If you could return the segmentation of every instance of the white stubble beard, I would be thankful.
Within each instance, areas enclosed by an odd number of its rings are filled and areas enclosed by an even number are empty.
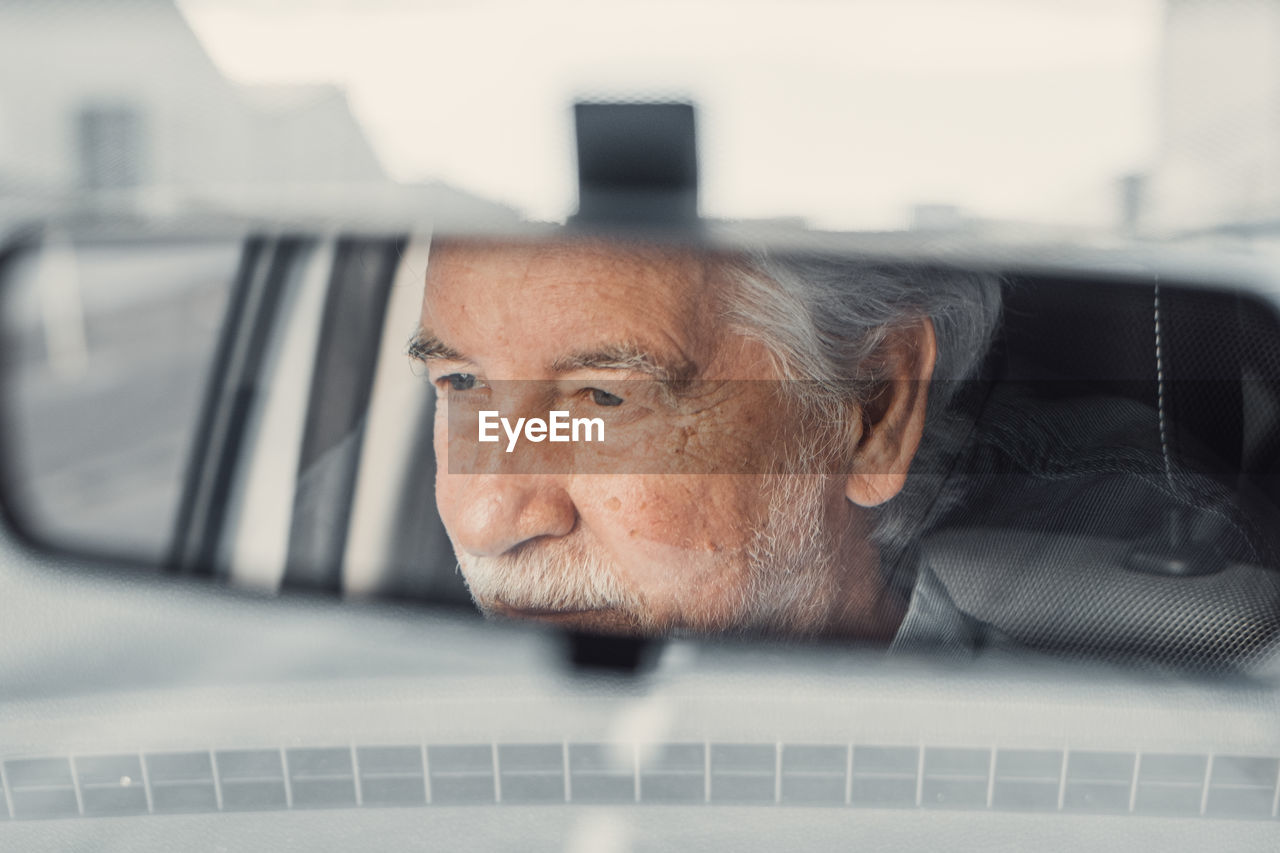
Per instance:
[[[688,623],[662,624],[652,611],[642,593],[628,585],[611,562],[585,550],[578,541],[549,542],[499,557],[478,557],[459,551],[459,567],[475,602],[486,615],[495,615],[498,604],[517,609],[561,612],[604,611],[619,615],[640,634],[658,634],[686,631],[697,633],[758,632],[807,635],[820,633],[834,608],[837,584],[834,579],[839,558],[836,538],[828,527],[824,477],[820,475],[782,473],[767,475],[761,486],[769,492],[768,514],[738,554],[746,566],[734,576],[745,577],[728,608],[716,608],[731,615],[720,624],[698,618],[699,607],[682,607]],[[691,582],[685,593],[693,604],[701,591]]]

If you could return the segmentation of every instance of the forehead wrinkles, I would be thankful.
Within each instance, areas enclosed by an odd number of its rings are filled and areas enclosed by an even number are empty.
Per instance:
[[[535,288],[560,305],[584,308],[584,294],[594,292],[606,317],[616,316],[616,328],[601,327],[600,332],[623,336],[638,323],[650,326],[648,331],[676,347],[698,365],[706,362],[719,319],[712,283],[713,262],[701,253],[681,248],[586,240],[570,242],[524,243],[450,240],[435,247],[428,265],[422,313],[423,325],[435,329],[444,318],[431,316],[433,309],[451,308],[466,313],[489,309],[510,310],[502,291]],[[497,278],[503,286],[499,291],[483,290],[486,302],[477,302],[479,287]]]

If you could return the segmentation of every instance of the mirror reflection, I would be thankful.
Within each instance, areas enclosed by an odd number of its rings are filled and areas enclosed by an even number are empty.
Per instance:
[[[741,634],[846,640],[890,649],[964,654],[993,648],[1148,660],[1211,670],[1262,660],[1280,639],[1280,583],[1276,515],[1280,486],[1280,326],[1261,295],[1141,269],[1107,274],[922,263],[816,247],[663,243],[565,232],[538,237],[254,238],[202,288],[165,288],[156,305],[124,299],[89,250],[76,250],[85,334],[79,384],[58,386],[59,330],[46,309],[54,293],[49,241],[6,269],[6,505],[31,539],[93,553],[129,553],[154,565],[267,590],[292,588],[474,604],[485,616],[647,636]],[[171,447],[164,507],[135,499],[145,459],[124,452],[108,426],[142,448]],[[92,461],[97,491],[64,473],[68,446]],[[112,354],[106,330],[119,329],[136,364]],[[127,424],[105,417],[104,399],[136,416]],[[115,514],[75,511],[67,493]],[[129,377],[139,391],[118,391],[107,375]],[[192,335],[193,316],[222,337]],[[203,351],[203,372],[186,363]],[[55,406],[48,389],[68,388]]]

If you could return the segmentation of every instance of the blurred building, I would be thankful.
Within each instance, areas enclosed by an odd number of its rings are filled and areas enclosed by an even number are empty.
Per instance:
[[[241,86],[226,79],[214,65],[172,0],[46,0],[42,2],[0,0],[0,223],[31,217],[130,213],[145,218],[202,215],[310,217],[322,212],[371,214],[392,219],[427,219],[443,204],[456,216],[511,217],[513,212],[440,185],[403,186],[389,180],[341,90],[334,86]]]
[[[1140,184],[1125,184],[1126,211],[1144,231],[1163,233],[1226,230],[1280,232],[1280,0],[1166,0],[1160,76],[1160,148],[1150,176]],[[1140,200],[1131,196],[1140,188]]]

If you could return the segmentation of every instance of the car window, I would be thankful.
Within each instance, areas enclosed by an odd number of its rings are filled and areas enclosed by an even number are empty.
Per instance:
[[[10,445],[11,482],[21,489],[33,533],[84,545],[96,543],[153,563],[163,558],[170,542],[194,438],[241,251],[238,237],[178,239],[143,244],[121,239],[76,240],[56,233],[15,261],[5,279],[5,432]]]

